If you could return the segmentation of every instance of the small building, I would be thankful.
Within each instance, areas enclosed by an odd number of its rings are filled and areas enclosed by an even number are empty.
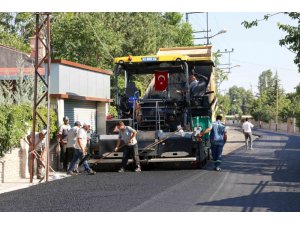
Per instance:
[[[106,130],[106,116],[108,113],[108,103],[113,101],[110,98],[110,78],[112,72],[98,68],[96,68],[73,62],[61,59],[63,60],[52,60],[50,71],[50,84],[51,107],[53,107],[57,110],[59,123],[62,123],[64,116],[68,116],[72,127],[75,121],[88,122],[91,124],[91,129],[99,134],[105,134]]]
[[[57,113],[59,123],[62,124],[64,115],[70,117],[70,123],[73,127],[74,121],[89,122],[91,125],[91,129],[99,134],[104,134],[106,131],[106,116],[108,113],[108,103],[112,101],[110,98],[110,77],[113,72],[105,70],[61,59],[62,60],[52,60],[50,71],[50,83],[51,107],[55,109]],[[34,38],[31,38],[31,53],[25,53],[15,49],[0,44],[0,80],[16,80],[20,75],[21,72],[23,76],[34,76],[34,61],[35,51]],[[45,74],[45,66],[39,68],[39,72],[43,77]],[[43,46],[41,44],[41,49],[38,50],[44,54]],[[43,58],[42,54],[39,58]]]
[[[106,116],[108,113],[108,103],[112,101],[110,98],[110,80],[112,72],[64,60],[52,60],[50,71],[50,99],[51,107],[56,111],[60,125],[64,116],[70,117],[70,123],[73,127],[74,122],[78,120],[82,122],[89,122],[93,131],[102,134],[106,133]],[[15,80],[19,79],[21,74],[25,77],[33,77],[35,72],[34,65],[34,59],[35,51],[33,42],[31,38],[31,53],[26,53],[6,46],[0,45],[0,84],[4,83],[4,80],[10,80],[14,86]],[[28,156],[29,146],[22,138],[20,148],[13,149],[11,154],[7,154],[4,159],[0,163],[0,182],[8,181],[19,179],[20,175],[24,178],[29,176],[28,171]],[[50,146],[50,151],[53,156],[50,163],[53,168],[58,168],[56,150],[56,145]],[[39,69],[40,76],[45,76],[45,68],[43,63]]]

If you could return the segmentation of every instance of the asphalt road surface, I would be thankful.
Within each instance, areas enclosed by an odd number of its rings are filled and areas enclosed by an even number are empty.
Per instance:
[[[7,193],[0,194],[0,212],[9,211],[13,212],[28,211],[59,211],[66,212],[70,211],[77,212],[81,211],[86,212],[90,211],[99,212],[116,211],[114,212],[133,211],[168,212],[177,211],[201,212],[210,211],[218,212],[231,211],[239,212],[260,211],[300,211],[300,136],[262,132],[255,132],[261,135],[254,143],[254,150],[246,152],[243,147],[223,158],[222,172],[213,171],[213,166],[210,162],[203,170],[162,170],[144,171],[140,173],[128,172],[122,174],[114,172],[100,172],[93,176],[83,174],[34,186],[29,188]]]

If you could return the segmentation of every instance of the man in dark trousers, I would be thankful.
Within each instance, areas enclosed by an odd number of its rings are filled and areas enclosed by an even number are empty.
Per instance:
[[[91,126],[87,123],[83,123],[83,124],[82,128],[79,129],[76,138],[75,149],[75,153],[68,169],[67,174],[70,175],[74,175],[75,173],[73,172],[75,168],[75,164],[77,163],[78,159],[83,158],[87,153],[87,148],[86,150],[87,142],[87,131],[89,131],[90,127]],[[86,159],[85,161],[84,159],[83,164],[84,168],[86,172],[90,175],[95,175],[96,173],[90,167]]]
[[[222,153],[225,142],[226,144],[227,138],[227,130],[225,125],[221,122],[223,116],[219,115],[216,117],[216,121],[212,123],[210,127],[208,128],[203,132],[199,134],[200,137],[210,132],[210,139],[211,145],[212,155],[214,162],[216,172],[217,171],[221,171],[220,164],[221,166],[222,158]]]
[[[131,154],[135,155],[134,156],[133,158],[136,165],[135,173],[136,172],[141,172],[140,161],[138,151],[138,146],[136,138],[137,133],[138,132],[129,126],[125,126],[125,124],[121,121],[116,125],[119,131],[119,136],[115,150],[116,151],[118,151],[121,143],[121,140],[123,140],[125,144],[123,152],[122,166],[119,171],[120,172],[125,172],[125,168],[126,168],[130,153]]]
[[[58,134],[58,136],[60,144],[60,161],[63,165],[63,167],[61,168],[63,171],[67,171],[68,163],[68,157],[67,153],[68,153],[66,149],[67,149],[67,137],[68,133],[71,128],[70,124],[69,123],[69,119],[66,115],[63,119],[64,124],[60,126]]]

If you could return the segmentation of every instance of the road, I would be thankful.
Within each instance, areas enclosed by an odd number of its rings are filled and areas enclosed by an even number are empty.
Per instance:
[[[223,157],[222,172],[212,170],[213,166],[210,162],[203,170],[166,170],[144,171],[140,173],[127,172],[122,174],[113,172],[106,172],[98,173],[94,176],[82,175],[75,176],[38,185],[26,189],[0,194],[0,212],[9,211],[15,212],[26,211],[61,211],[66,212],[70,211],[77,212],[81,211],[100,212],[114,211],[116,212],[137,211],[170,212],[174,211],[203,212],[211,211],[216,212],[232,211],[237,212],[268,211],[300,211],[300,137],[296,136],[262,131],[255,131],[262,136],[254,142],[254,151],[245,151],[243,147]]]

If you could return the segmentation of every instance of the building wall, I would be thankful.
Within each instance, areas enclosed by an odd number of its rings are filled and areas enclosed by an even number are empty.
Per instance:
[[[108,103],[97,102],[97,133],[100,134],[106,134],[106,116],[108,112]]]
[[[29,176],[28,169],[28,165],[27,167],[28,162],[27,157],[28,159],[28,144],[26,148],[26,143],[22,140],[21,139],[21,144],[22,148],[16,148],[12,149],[10,153],[6,153],[4,157],[0,160],[4,161],[4,168],[0,163],[0,181],[3,182],[10,182],[17,181],[21,178],[25,178],[25,177]]]
[[[21,175],[20,173],[21,157],[21,153],[20,149],[12,149],[11,153],[6,153],[4,158],[0,159],[3,161],[4,161],[4,168],[1,164],[0,168],[0,172],[1,182],[12,182],[19,179]]]
[[[55,63],[51,64],[51,83],[50,94],[66,94],[78,96],[92,97],[110,99],[110,76],[105,74],[100,73],[73,67]]]
[[[5,163],[2,164],[0,161],[0,183],[5,182],[18,182],[20,178],[30,178],[28,163],[28,157],[29,147],[27,143],[22,139],[20,142],[20,148],[16,148],[12,149],[11,153],[6,153],[4,157],[0,160]],[[57,159],[58,161],[57,154],[57,143],[54,143],[50,144],[50,166],[55,170],[59,169],[58,168]],[[34,174],[36,170],[35,168],[34,172]]]
[[[54,94],[60,93],[59,90],[60,83],[59,82],[59,76],[60,78],[59,73],[59,64],[51,64],[50,77],[51,77],[50,80],[50,94],[56,93]],[[46,68],[47,70],[47,67]]]
[[[296,120],[290,118],[289,117],[288,122],[284,123],[283,122],[279,122],[277,127],[278,131],[286,132],[291,133],[299,133],[300,131],[300,129],[296,126],[293,125],[296,123]],[[251,121],[254,125],[255,126],[258,128],[273,130],[276,130],[276,123],[273,121],[269,121],[271,122],[267,123],[260,121],[261,122],[255,121]]]

